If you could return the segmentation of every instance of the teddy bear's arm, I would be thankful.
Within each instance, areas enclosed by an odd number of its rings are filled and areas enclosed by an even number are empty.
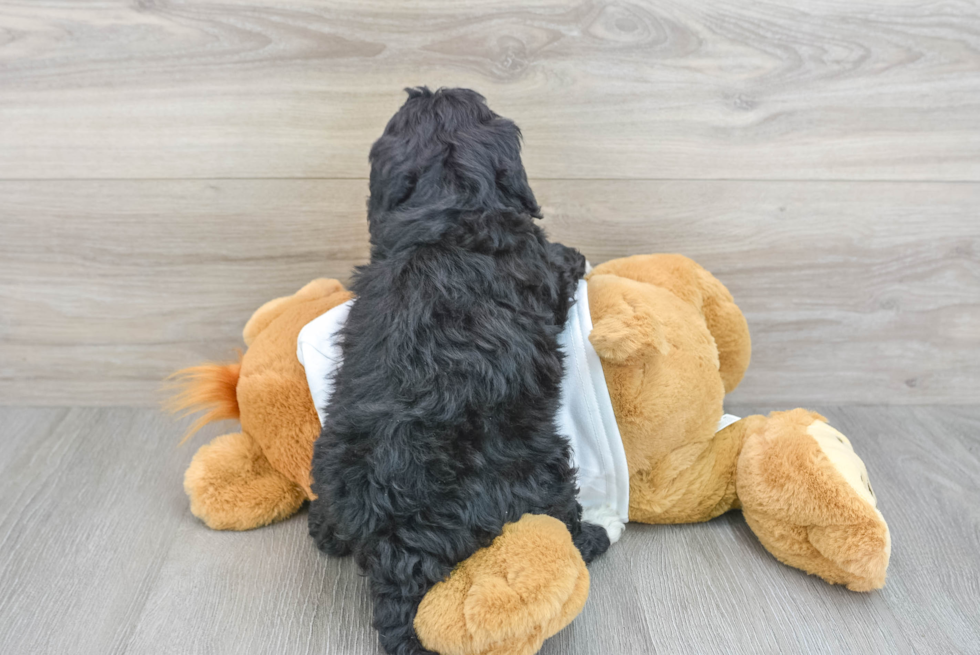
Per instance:
[[[640,354],[651,350],[665,354],[670,346],[665,336],[663,327],[648,299],[636,282],[613,275],[591,275],[588,284],[590,311],[592,315],[601,317],[593,326],[589,339],[596,351],[603,360],[616,364],[624,364]]]

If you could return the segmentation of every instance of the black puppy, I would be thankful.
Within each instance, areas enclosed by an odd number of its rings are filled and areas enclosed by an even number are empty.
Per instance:
[[[343,357],[311,467],[316,499],[310,507],[309,528],[320,549],[336,556],[352,552],[369,577],[375,604],[374,622],[385,650],[398,655],[425,653],[412,626],[421,598],[459,563],[501,534],[503,526],[527,513],[547,514],[565,522],[586,563],[609,548],[608,537],[602,527],[582,522],[568,444],[554,427],[564,363],[556,341],[586,262],[579,252],[548,241],[533,219],[541,216],[521,162],[519,128],[490,110],[481,95],[466,89],[408,89],[409,97],[372,148],[368,215],[372,247],[370,264],[357,269],[351,288],[357,297],[341,335]]]

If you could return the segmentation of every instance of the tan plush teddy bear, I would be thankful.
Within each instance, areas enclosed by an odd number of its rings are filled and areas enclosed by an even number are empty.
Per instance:
[[[724,285],[693,261],[678,255],[643,255],[609,261],[594,268],[580,287],[578,338],[568,326],[563,347],[585,351],[568,361],[571,392],[563,388],[562,425],[582,434],[573,439],[586,518],[605,525],[612,541],[618,538],[620,520],[661,524],[705,521],[737,508],[765,547],[780,561],[859,592],[882,587],[890,553],[890,537],[863,466],[847,439],[817,414],[801,409],[722,421],[724,395],[740,383],[751,357],[746,321]],[[203,365],[176,373],[185,390],[171,404],[173,410],[208,411],[192,429],[222,418],[240,418],[242,432],[219,437],[197,452],[184,478],[193,513],[214,529],[245,530],[293,515],[310,495],[309,465],[320,425],[306,371],[296,355],[301,328],[350,300],[351,295],[335,280],[316,280],[289,297],[272,300],[257,311],[244,328],[247,351],[239,363]],[[525,515],[488,546],[457,566],[449,578],[431,589],[420,605],[414,626],[422,644],[444,655],[528,655],[579,614],[588,593],[589,575],[563,524],[552,517]]]

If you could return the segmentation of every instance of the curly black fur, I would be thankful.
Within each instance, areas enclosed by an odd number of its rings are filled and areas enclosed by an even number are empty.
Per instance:
[[[372,249],[371,262],[357,270],[351,287],[357,296],[342,334],[343,363],[336,376],[325,425],[315,447],[312,470],[316,499],[310,507],[309,529],[321,550],[338,556],[352,552],[369,577],[375,603],[374,622],[385,650],[398,655],[425,653],[412,627],[417,608],[425,593],[457,564],[501,534],[502,527],[528,513],[548,514],[565,522],[586,562],[603,553],[610,543],[603,529],[581,521],[568,443],[554,428],[564,362],[555,339],[566,319],[576,283],[584,272],[585,259],[578,251],[549,242],[532,218],[541,216],[520,159],[520,132],[514,123],[493,113],[478,93],[462,89],[431,90],[408,89],[409,97],[371,149],[369,219]]]

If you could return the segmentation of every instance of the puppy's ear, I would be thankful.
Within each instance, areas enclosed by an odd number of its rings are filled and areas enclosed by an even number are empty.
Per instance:
[[[389,211],[409,200],[418,185],[420,173],[426,166],[423,156],[422,141],[431,136],[432,122],[424,120],[429,112],[428,107],[434,95],[427,87],[405,88],[408,98],[400,109],[392,116],[381,135],[372,146],[369,157],[371,167],[369,187],[369,213],[376,211]]]
[[[418,164],[414,159],[411,149],[405,147],[398,139],[384,135],[373,145],[370,156],[371,168],[369,187],[370,192],[369,203],[369,210],[388,211],[407,201],[415,191],[418,181]]]
[[[497,118],[498,128],[498,157],[496,163],[496,185],[499,192],[506,198],[515,199],[524,211],[537,218],[542,217],[539,205],[529,185],[521,157],[522,134],[518,126],[508,119]]]
[[[525,211],[535,218],[542,218],[541,210],[527,180],[526,174],[518,159],[516,169],[508,165],[497,170],[496,181],[497,187],[505,197],[512,197],[517,199]]]

